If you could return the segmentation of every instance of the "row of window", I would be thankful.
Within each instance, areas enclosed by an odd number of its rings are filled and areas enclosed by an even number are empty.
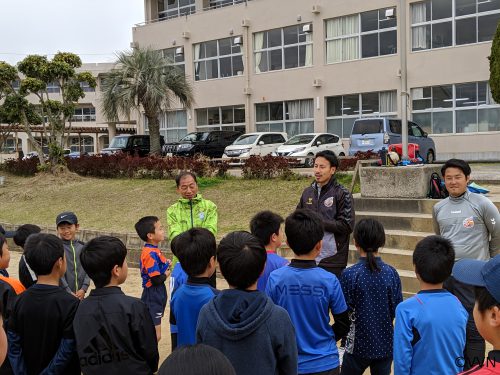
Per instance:
[[[47,84],[46,89],[48,93],[60,93],[60,86],[58,82],[51,82]],[[84,92],[95,92],[95,88],[91,87],[87,82],[80,82],[80,86]],[[19,90],[20,86],[20,82],[21,81],[17,80],[12,83],[13,87],[16,92]]]
[[[157,2],[158,20],[164,20],[169,19],[196,13],[195,0],[158,0]],[[232,5],[246,2],[251,0],[203,0],[203,9],[213,9]]]

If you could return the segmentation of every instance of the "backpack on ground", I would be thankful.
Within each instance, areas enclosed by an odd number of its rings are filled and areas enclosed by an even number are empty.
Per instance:
[[[444,184],[444,183],[440,177],[436,172],[435,172],[431,174],[431,175],[429,183],[429,187],[428,198],[435,199],[443,199],[447,197],[448,193]]]

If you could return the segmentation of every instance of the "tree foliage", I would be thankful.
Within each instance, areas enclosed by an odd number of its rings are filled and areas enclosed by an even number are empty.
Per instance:
[[[163,111],[169,110],[177,99],[185,107],[190,107],[194,101],[192,87],[186,79],[184,73],[174,66],[159,51],[148,48],[136,48],[131,51],[119,53],[116,68],[107,74],[102,86],[102,109],[108,121],[117,122],[121,114],[129,118],[132,110],[143,110],[148,122],[149,132],[151,139],[151,155],[160,153],[159,117]]]
[[[489,58],[490,70],[490,76],[489,83],[491,90],[492,96],[496,103],[500,103],[500,27],[497,28],[493,41],[491,49],[491,53]]]
[[[50,61],[46,56],[30,55],[17,64],[17,68],[5,62],[0,62],[0,119],[2,123],[22,125],[39,155],[40,163],[44,164],[42,145],[34,139],[31,129],[35,125],[42,125],[45,130],[44,137],[48,142],[50,170],[54,170],[60,165],[64,163],[63,150],[70,129],[66,125],[73,115],[77,102],[85,96],[81,83],[86,83],[91,87],[96,87],[96,81],[90,72],[79,72],[75,71],[82,66],[81,58],[73,53],[59,52]],[[47,87],[50,83],[56,83],[60,88],[60,93],[50,93]],[[13,85],[16,81],[20,82],[17,90]]]

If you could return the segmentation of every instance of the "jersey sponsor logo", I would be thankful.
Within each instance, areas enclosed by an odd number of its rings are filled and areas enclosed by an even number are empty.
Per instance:
[[[490,221],[491,219],[491,224],[494,225],[496,224],[496,222],[495,218],[491,218]]]
[[[474,222],[474,218],[472,216],[463,220],[463,227],[466,228],[473,228],[475,224]]]
[[[311,205],[312,205],[312,199],[313,198],[309,197],[306,203],[306,204]]]
[[[205,213],[204,212],[200,212],[199,215],[198,214],[200,220],[204,220],[205,217]]]
[[[295,284],[290,284],[286,285],[276,285],[276,289],[279,295],[302,296],[306,296],[323,297],[327,295],[324,287],[320,286],[305,285]]]
[[[334,198],[332,197],[328,198],[324,201],[324,206],[327,207],[332,207],[334,202]]]
[[[456,211],[451,211],[451,214],[461,214],[462,211],[460,210]]]

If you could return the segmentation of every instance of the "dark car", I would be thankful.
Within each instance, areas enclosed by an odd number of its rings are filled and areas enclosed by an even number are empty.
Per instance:
[[[101,150],[101,154],[112,154],[120,152],[127,153],[132,155],[147,156],[150,151],[150,135],[118,135],[113,138],[109,146]],[[160,143],[162,147],[164,143],[164,136],[160,136]]]
[[[188,134],[178,142],[165,144],[163,147],[163,155],[170,156],[192,156],[196,154],[202,154],[214,158],[221,158],[226,147],[234,142],[242,133],[238,131],[234,131],[220,130],[222,131],[198,132],[194,132]]]

